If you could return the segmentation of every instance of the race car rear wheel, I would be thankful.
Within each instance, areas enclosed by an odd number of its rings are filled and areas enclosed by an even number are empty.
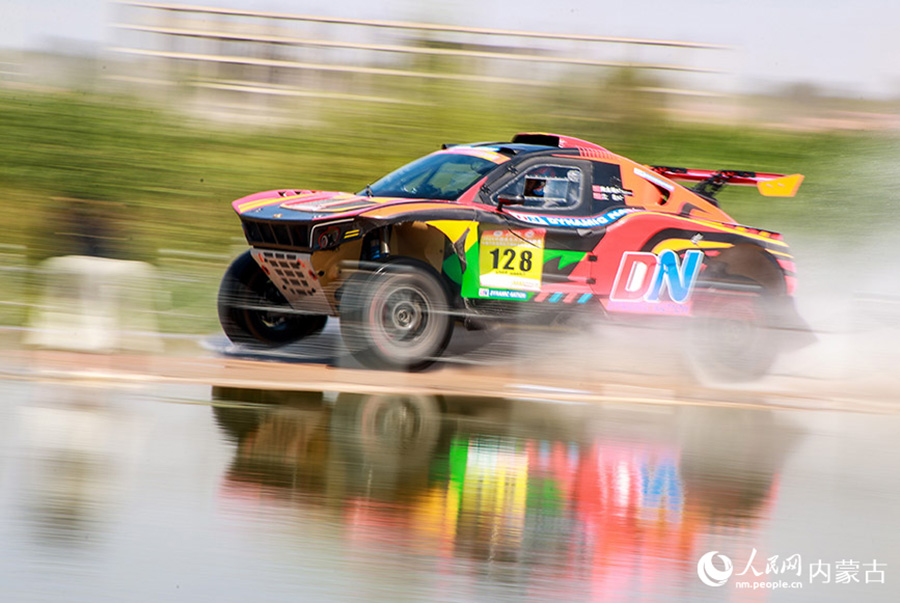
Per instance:
[[[428,367],[442,354],[451,337],[454,320],[450,312],[449,294],[445,285],[433,268],[419,261],[403,259],[389,262],[374,272],[354,275],[344,287],[341,297],[341,331],[345,344],[356,359],[364,365],[373,368],[384,368],[414,371]]]
[[[286,345],[319,332],[324,328],[328,317],[324,315],[302,314],[291,312],[288,303],[247,251],[236,259],[229,267],[221,282],[218,297],[218,312],[220,323],[226,335],[232,342],[244,344],[262,344],[269,347]]]
[[[766,374],[777,357],[779,350],[777,338],[769,319],[769,299],[763,295],[738,296],[726,294],[707,293],[699,295],[695,305],[695,316],[692,321],[688,338],[688,358],[694,375],[703,381],[724,382],[744,382],[757,379]]]

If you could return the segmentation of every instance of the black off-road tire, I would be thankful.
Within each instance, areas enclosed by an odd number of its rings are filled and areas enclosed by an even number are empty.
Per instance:
[[[234,343],[263,345],[267,347],[277,347],[298,341],[321,331],[327,322],[327,315],[301,314],[293,312],[285,299],[247,251],[234,260],[223,277],[218,294],[218,312],[220,323],[227,337]]]
[[[454,324],[447,286],[432,267],[418,260],[401,259],[389,261],[373,272],[353,275],[344,286],[341,296],[341,333],[348,350],[363,365],[372,368],[413,371],[423,370],[435,362],[445,349],[450,339]]]
[[[693,373],[700,381],[726,383],[746,382],[756,380],[766,375],[780,352],[777,334],[771,323],[770,316],[771,300],[764,295],[742,297],[710,295],[695,305],[695,315],[690,325],[687,350],[689,363]]]

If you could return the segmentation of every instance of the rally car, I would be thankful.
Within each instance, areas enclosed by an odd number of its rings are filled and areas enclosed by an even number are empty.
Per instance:
[[[302,189],[280,189],[257,193],[232,202],[251,248],[231,263],[219,291],[218,314],[225,333],[234,343],[279,346],[319,333],[329,317],[340,317],[341,334],[349,350],[364,366],[418,371],[442,356],[455,326],[474,328],[527,316],[530,323],[578,311],[609,319],[657,315],[711,326],[698,347],[705,363],[721,374],[742,378],[762,375],[775,355],[774,339],[759,335],[764,328],[792,328],[801,323],[794,310],[795,267],[789,247],[777,232],[739,225],[719,207],[714,195],[725,185],[755,185],[763,195],[794,196],[803,176],[728,170],[704,170],[642,165],[590,142],[556,134],[522,133],[510,141],[449,145],[398,169],[354,194]]]

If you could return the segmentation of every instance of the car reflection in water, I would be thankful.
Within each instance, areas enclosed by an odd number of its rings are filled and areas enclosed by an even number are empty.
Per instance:
[[[622,591],[673,595],[672,588],[694,589],[697,558],[708,549],[754,547],[773,504],[778,474],[798,434],[777,423],[770,411],[692,407],[609,407],[554,405],[532,401],[393,394],[357,395],[213,388],[214,412],[219,426],[238,446],[223,489],[225,496],[266,506],[275,503],[331,509],[355,548],[399,547],[424,555],[478,561],[479,572],[525,588],[530,596],[581,596]]]

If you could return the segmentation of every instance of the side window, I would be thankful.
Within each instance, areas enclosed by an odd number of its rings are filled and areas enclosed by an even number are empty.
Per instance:
[[[509,195],[523,198],[522,207],[546,210],[570,209],[576,207],[581,201],[581,187],[584,180],[582,170],[575,166],[549,165],[539,165],[528,169],[498,191],[495,197],[501,195]]]

